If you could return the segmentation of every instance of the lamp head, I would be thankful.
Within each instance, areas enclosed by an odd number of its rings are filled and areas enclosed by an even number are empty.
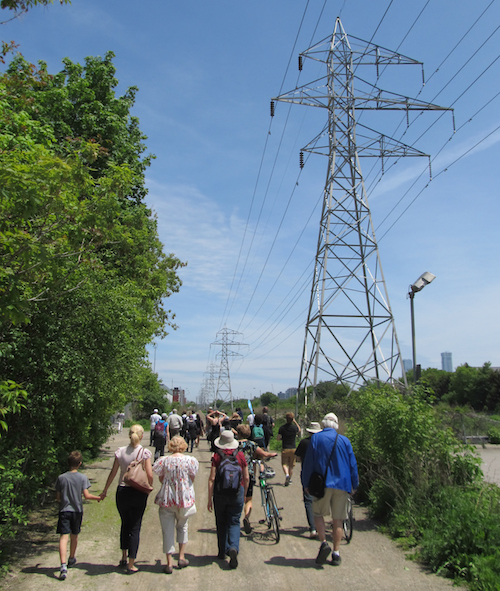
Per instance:
[[[430,283],[435,279],[435,275],[429,272],[424,272],[410,287],[411,293],[415,293],[423,289],[426,285]]]

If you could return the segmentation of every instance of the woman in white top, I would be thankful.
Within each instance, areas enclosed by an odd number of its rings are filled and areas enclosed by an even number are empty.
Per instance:
[[[188,541],[188,517],[196,513],[194,486],[193,485],[199,466],[197,459],[192,456],[187,456],[183,453],[188,448],[185,439],[177,435],[170,440],[168,448],[172,455],[161,457],[153,465],[153,471],[158,475],[162,485],[155,499],[155,503],[159,505],[159,514],[163,535],[163,550],[166,555],[167,565],[163,571],[170,575],[173,571],[173,560],[172,555],[175,550],[175,530],[177,530],[177,540],[179,548],[178,568],[184,568],[190,563],[185,557],[185,548]]]
[[[117,508],[121,518],[120,547],[122,551],[122,558],[118,567],[126,568],[129,574],[137,572],[138,568],[134,565],[139,545],[142,518],[147,504],[148,494],[140,491],[125,484],[123,478],[130,463],[137,459],[145,459],[146,474],[151,485],[153,481],[151,461],[151,452],[140,444],[145,431],[141,425],[134,425],[129,429],[130,445],[119,448],[115,453],[115,460],[105,486],[101,495],[101,499],[105,499],[109,487],[120,468],[120,475],[116,495]]]

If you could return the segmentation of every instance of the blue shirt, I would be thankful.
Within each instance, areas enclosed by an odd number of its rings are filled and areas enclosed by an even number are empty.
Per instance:
[[[342,490],[349,492],[357,488],[359,483],[357,465],[352,446],[348,438],[339,434],[335,452],[329,461],[337,435],[336,429],[326,428],[320,432],[312,435],[302,466],[301,479],[303,487],[307,489],[311,475],[314,471],[324,475],[326,469],[326,488],[330,488]]]

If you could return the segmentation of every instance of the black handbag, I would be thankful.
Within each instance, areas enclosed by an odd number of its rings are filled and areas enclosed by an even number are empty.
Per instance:
[[[316,471],[313,471],[310,478],[308,488],[309,494],[316,498],[320,500],[324,496],[328,466],[335,451],[336,445],[337,445],[338,433],[337,433],[332,451],[328,460],[325,471],[324,475]]]

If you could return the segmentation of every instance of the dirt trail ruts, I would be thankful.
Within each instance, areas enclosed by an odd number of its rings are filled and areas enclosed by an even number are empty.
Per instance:
[[[273,482],[278,505],[282,508],[282,532],[280,544],[275,544],[264,525],[257,523],[263,516],[258,487],[254,493],[254,507],[251,519],[254,530],[250,535],[241,534],[239,568],[230,570],[228,564],[216,559],[217,550],[214,515],[207,511],[207,481],[210,468],[210,454],[206,440],[194,452],[201,465],[195,484],[198,513],[189,519],[189,542],[186,550],[191,566],[166,576],[162,571],[166,559],[162,551],[161,529],[154,499],[159,483],[155,476],[155,490],[150,496],[141,531],[141,540],[137,562],[140,572],[129,576],[116,568],[121,555],[119,548],[119,518],[112,493],[103,503],[85,502],[83,526],[79,539],[76,566],[70,569],[66,581],[59,581],[58,537],[54,528],[24,557],[15,564],[0,586],[11,591],[21,591],[53,589],[58,585],[65,585],[77,590],[107,591],[124,589],[145,590],[173,584],[175,589],[215,591],[226,588],[244,589],[250,585],[276,591],[331,590],[333,585],[338,589],[396,591],[407,589],[414,591],[440,591],[453,587],[450,581],[428,573],[418,565],[406,559],[404,554],[391,540],[379,533],[362,508],[355,507],[355,529],[352,542],[341,546],[342,565],[338,567],[315,565],[319,542],[309,539],[299,476],[300,465],[296,467],[291,485],[285,488],[279,458],[271,461],[277,474]],[[112,464],[115,449],[128,442],[127,433],[122,433],[111,438],[103,449],[101,461],[87,466],[85,471],[92,483],[91,492],[98,494],[102,489]],[[54,503],[54,517],[58,509]]]

